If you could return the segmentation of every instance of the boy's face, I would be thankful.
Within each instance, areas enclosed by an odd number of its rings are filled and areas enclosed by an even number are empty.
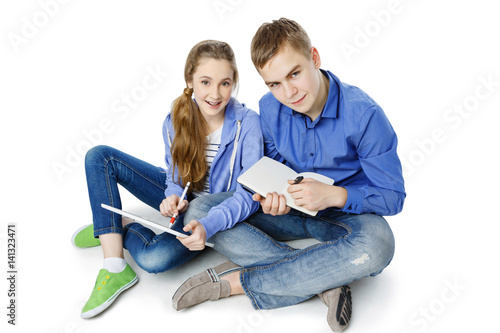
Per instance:
[[[287,46],[280,51],[259,70],[260,74],[273,95],[278,101],[296,111],[308,116],[313,120],[317,118],[321,112],[326,100],[328,94],[321,91],[323,74],[318,70],[321,63],[317,48],[311,48],[311,57],[308,58],[301,53]]]

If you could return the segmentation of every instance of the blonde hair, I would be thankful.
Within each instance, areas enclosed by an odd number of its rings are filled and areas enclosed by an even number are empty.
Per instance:
[[[205,177],[208,167],[206,161],[205,146],[208,133],[208,128],[204,118],[196,103],[192,98],[193,89],[186,87],[182,95],[177,98],[173,103],[172,108],[172,117],[175,134],[171,147],[171,151],[173,163],[172,175],[176,167],[179,171],[179,177],[176,181],[185,184],[191,181],[190,191],[202,191],[205,181]],[[184,77],[186,85],[193,82],[193,75],[196,71],[202,58],[210,58],[218,60],[226,60],[230,65],[233,70],[233,90],[237,86],[238,80],[238,73],[234,53],[230,46],[227,43],[213,40],[205,40],[195,45],[191,50],[187,58],[184,70]]]
[[[290,46],[295,50],[303,54],[309,59],[311,56],[310,51],[312,46],[309,38],[306,32],[299,24],[292,20],[285,18],[281,18],[278,20],[273,20],[272,23],[265,23],[261,25],[251,41],[251,58],[254,65],[258,70],[264,67],[267,62],[286,46]]]

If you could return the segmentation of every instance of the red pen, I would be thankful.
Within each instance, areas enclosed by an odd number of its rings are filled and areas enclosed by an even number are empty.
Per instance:
[[[185,187],[183,192],[180,198],[179,204],[182,200],[183,200],[187,193],[187,191],[190,185],[190,182],[188,182]],[[174,223],[177,216],[178,216],[177,212],[175,212],[172,217],[170,221],[169,228],[171,228]]]

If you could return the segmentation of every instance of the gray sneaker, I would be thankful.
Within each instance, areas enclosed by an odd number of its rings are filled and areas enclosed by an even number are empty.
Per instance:
[[[172,299],[172,304],[175,310],[179,310],[202,303],[208,300],[217,300],[221,298],[226,298],[230,296],[230,285],[228,281],[220,279],[220,276],[241,269],[241,267],[229,261],[209,269],[192,277],[182,284],[175,293]]]
[[[350,287],[347,285],[341,287],[325,291],[320,294],[318,294],[322,301],[328,306],[327,321],[331,329],[335,332],[339,332],[345,329],[348,325],[350,321],[352,312],[352,300]]]

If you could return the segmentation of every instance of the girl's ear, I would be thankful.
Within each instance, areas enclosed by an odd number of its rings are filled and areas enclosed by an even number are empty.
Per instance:
[[[192,82],[187,82],[187,84],[188,88],[193,89],[193,85]]]

